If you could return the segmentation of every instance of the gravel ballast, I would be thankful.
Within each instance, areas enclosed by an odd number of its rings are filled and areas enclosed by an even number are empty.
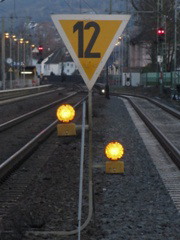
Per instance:
[[[180,217],[156,169],[122,100],[116,97],[112,97],[108,100],[100,95],[93,104],[93,159],[94,165],[93,169],[94,189],[94,207],[95,211],[91,222],[82,233],[81,239],[86,240],[140,240],[144,239],[149,240],[176,240],[180,239]],[[27,189],[25,195],[21,200],[17,207],[12,209],[9,214],[4,220],[3,226],[4,232],[1,238],[4,240],[10,239],[27,240],[43,239],[54,240],[68,239],[72,240],[77,239],[77,235],[69,236],[43,236],[25,235],[26,230],[32,230],[37,231],[50,230],[72,230],[77,228],[79,170],[80,148],[80,133],[77,137],[59,138],[54,133],[48,141],[49,150],[51,153],[46,164],[36,178]],[[125,149],[125,153],[123,160],[125,164],[125,174],[105,174],[105,165],[106,159],[104,155],[104,149],[107,143],[115,140],[121,142]],[[84,222],[88,214],[88,180],[87,176],[88,152],[88,144],[85,145],[85,165],[83,203],[82,222]],[[47,154],[45,144],[41,149],[41,154]],[[33,158],[39,157],[34,154]]]

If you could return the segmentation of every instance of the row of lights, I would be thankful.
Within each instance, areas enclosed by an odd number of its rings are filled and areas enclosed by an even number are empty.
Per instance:
[[[11,35],[8,33],[6,33],[4,34],[6,39],[8,39],[12,37],[12,39],[16,42],[20,41],[18,42],[21,44],[26,43],[24,44],[29,44],[29,41],[28,40],[24,40],[23,38],[18,39],[17,40],[16,35],[9,36]],[[33,48],[36,46],[33,44],[30,46]]]

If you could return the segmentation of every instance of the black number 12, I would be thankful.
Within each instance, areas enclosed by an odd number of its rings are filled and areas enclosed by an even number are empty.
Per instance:
[[[77,31],[78,31],[78,57],[81,58],[100,58],[101,56],[102,55],[98,52],[91,52],[91,51],[96,40],[99,34],[100,30],[100,29],[99,25],[95,22],[88,22],[84,27],[84,22],[82,21],[78,21],[73,27],[73,33]],[[84,30],[87,30],[92,27],[94,28],[94,32],[84,52]]]

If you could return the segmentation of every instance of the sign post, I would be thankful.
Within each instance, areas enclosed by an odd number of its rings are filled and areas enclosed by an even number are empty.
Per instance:
[[[110,55],[116,43],[117,42],[130,18],[130,15],[70,15],[52,15],[52,19],[58,31],[78,69],[89,91],[88,94],[88,113],[89,135],[89,212],[88,217],[85,223],[81,226],[79,226],[79,237],[81,229],[85,227],[89,222],[91,218],[93,210],[93,191],[92,168],[93,164],[92,155],[92,89],[99,75]]]

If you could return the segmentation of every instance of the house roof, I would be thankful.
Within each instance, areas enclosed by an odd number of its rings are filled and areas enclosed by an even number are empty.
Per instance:
[[[59,48],[59,49],[55,51],[52,55],[48,57],[48,60],[44,63],[47,64],[58,64],[56,63],[71,61],[71,62],[73,61],[70,55],[69,54],[65,54],[62,48]]]

